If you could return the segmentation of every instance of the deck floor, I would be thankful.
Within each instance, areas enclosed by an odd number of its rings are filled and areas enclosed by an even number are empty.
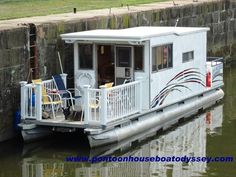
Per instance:
[[[55,126],[72,127],[77,127],[82,128],[84,127],[84,123],[85,122],[81,121],[81,112],[75,111],[76,112],[71,112],[66,118],[62,111],[61,113],[61,111],[56,114],[56,118],[54,119],[53,120],[52,116],[49,118],[42,118],[42,120],[40,120],[26,119],[26,122],[31,123],[33,123],[38,125]]]

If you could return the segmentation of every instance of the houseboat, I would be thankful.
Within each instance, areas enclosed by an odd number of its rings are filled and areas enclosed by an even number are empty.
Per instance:
[[[67,89],[66,74],[62,73],[48,80],[35,80],[30,83],[21,81],[21,120],[22,134],[25,140],[32,139],[54,131],[73,132],[80,130],[87,136],[91,147],[96,147],[121,141],[141,133],[152,131],[164,130],[181,120],[186,118],[214,104],[223,98],[224,94],[222,90],[223,82],[223,59],[219,57],[207,57],[207,32],[210,28],[174,27],[136,27],[116,30],[104,29],[62,34],[61,38],[67,43],[74,44],[74,87],[71,94],[71,89]]]

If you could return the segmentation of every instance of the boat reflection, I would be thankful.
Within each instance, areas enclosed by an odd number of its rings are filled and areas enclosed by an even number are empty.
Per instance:
[[[91,177],[116,177],[120,176],[125,177],[132,177],[142,176],[146,177],[155,176],[167,177],[171,176],[176,177],[200,176],[206,172],[207,163],[203,162],[188,163],[176,162],[102,162],[93,164],[86,162],[78,162],[74,163],[65,161],[66,156],[102,156],[106,155],[119,156],[138,156],[142,157],[159,156],[189,156],[202,157],[207,156],[206,151],[207,135],[217,135],[221,134],[221,129],[223,118],[223,105],[219,105],[204,113],[197,116],[198,117],[182,125],[172,129],[159,136],[153,136],[157,132],[148,132],[148,134],[143,135],[139,135],[119,144],[93,149],[88,152],[79,152],[71,149],[55,148],[45,149],[45,147],[28,154],[26,152],[22,167],[22,176],[27,177],[45,177],[52,176],[57,177],[62,176]],[[147,141],[146,137],[151,137]]]

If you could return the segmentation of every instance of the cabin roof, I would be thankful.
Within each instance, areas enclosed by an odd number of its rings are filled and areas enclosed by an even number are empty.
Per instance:
[[[178,36],[207,31],[209,30],[209,28],[189,27],[152,27],[148,26],[150,27],[136,27],[124,29],[99,29],[86,31],[78,32],[63,34],[61,36],[64,41],[72,43],[75,41],[135,41],[139,42],[149,40],[153,37],[163,36],[170,35],[176,35]]]

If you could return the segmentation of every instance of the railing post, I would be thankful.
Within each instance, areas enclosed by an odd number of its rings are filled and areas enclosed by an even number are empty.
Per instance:
[[[83,107],[85,108],[82,108],[82,111],[84,111],[84,123],[87,127],[89,123],[89,115],[90,117],[89,112],[89,90],[88,90],[90,87],[90,85],[85,85],[83,86],[84,88],[84,93],[83,98],[84,96],[83,100],[84,99],[83,103],[84,101],[84,105]]]
[[[67,75],[69,74],[64,73],[60,74],[60,75],[63,80],[65,87],[66,89],[67,87]]]
[[[20,82],[21,90],[21,119],[25,119],[26,115],[25,114],[26,109],[25,106],[25,104],[26,106],[25,101],[29,101],[27,100],[26,99],[26,91],[25,93],[26,87],[24,86],[28,83],[26,81],[22,81]]]
[[[107,123],[107,91],[106,86],[100,86],[101,90],[101,96],[100,100],[101,104],[101,115],[100,113],[101,117],[101,124],[103,128],[105,128]]]
[[[34,84],[36,85],[35,94],[36,92],[35,96],[36,96],[35,102],[36,112],[36,119],[38,120],[42,120],[42,83],[38,83]]]
[[[142,97],[143,93],[142,95],[143,91],[143,77],[137,77],[137,81],[139,81],[139,86],[138,90],[139,94],[138,92],[138,99],[139,97],[138,101],[139,107],[139,112],[141,112],[142,108]]]

